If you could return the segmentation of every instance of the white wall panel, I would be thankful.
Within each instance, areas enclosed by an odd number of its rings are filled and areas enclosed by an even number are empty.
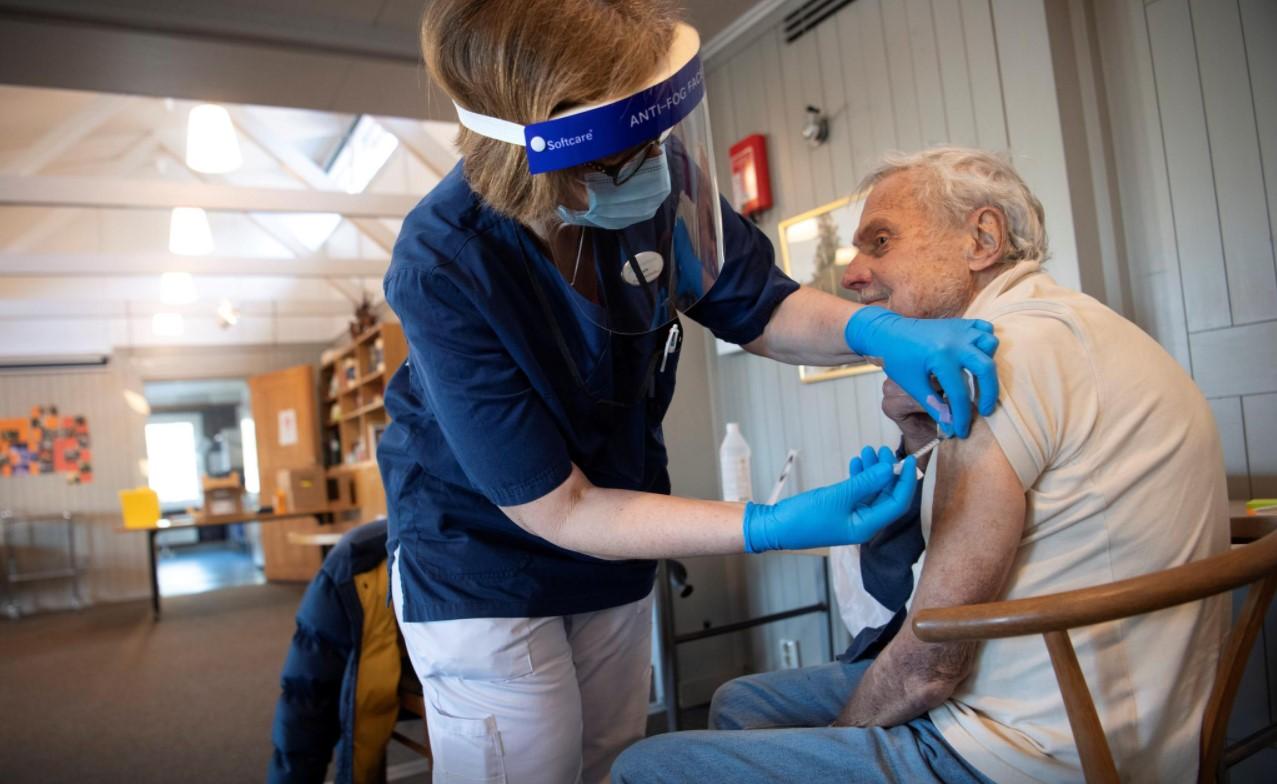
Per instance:
[[[1147,9],[1147,26],[1152,49],[1158,103],[1175,226],[1175,240],[1179,250],[1188,328],[1192,331],[1230,325],[1228,281],[1225,273],[1217,203],[1212,182],[1211,162],[1191,18],[1186,0],[1163,0]]]
[[[1209,141],[1212,182],[1200,184],[1204,189],[1213,185],[1218,201],[1220,225],[1233,323],[1239,324],[1277,318],[1277,271],[1274,261],[1249,70],[1243,40],[1239,9],[1235,0],[1193,0],[1191,7]],[[1276,73],[1255,74],[1271,93],[1277,89],[1273,83]]]
[[[944,63],[944,68],[938,68],[943,86],[947,130],[946,141],[965,146],[978,146],[979,142],[974,114],[972,81],[968,60],[960,0],[932,0],[933,19],[938,50],[937,63]]]
[[[1249,64],[1251,96],[1253,101],[1260,147],[1269,219],[1269,239],[1277,246],[1277,91],[1274,87],[1274,79],[1277,74],[1277,13],[1277,4],[1271,0],[1240,0],[1243,41]]]
[[[1249,469],[1251,476],[1251,492],[1255,497],[1272,498],[1277,497],[1277,393],[1243,397],[1242,403],[1245,422]]]
[[[1001,80],[998,51],[993,28],[988,0],[961,0],[962,26],[966,43],[978,145],[986,150],[1005,151],[1008,146],[1007,122]]]
[[[1228,493],[1231,498],[1250,498],[1249,470],[1245,436],[1245,425],[1240,397],[1209,399],[1219,432],[1223,451],[1228,482]]]
[[[914,83],[917,90],[919,114],[924,146],[929,146],[950,140],[946,114],[944,90],[942,86],[935,31],[930,0],[904,0],[909,44],[913,60]],[[957,67],[957,62],[946,62],[946,68]]]
[[[1252,394],[1277,391],[1277,321],[1192,334],[1190,338],[1194,360],[1195,381],[1208,397]]]

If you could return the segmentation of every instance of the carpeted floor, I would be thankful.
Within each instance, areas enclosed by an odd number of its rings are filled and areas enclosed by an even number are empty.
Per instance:
[[[148,601],[91,608],[82,612],[38,616],[0,624],[0,776],[8,784],[31,782],[92,784],[96,782],[254,782],[263,780],[270,749],[270,726],[278,690],[278,675],[292,634],[293,617],[305,586],[258,585],[165,599],[163,620],[153,624]]]

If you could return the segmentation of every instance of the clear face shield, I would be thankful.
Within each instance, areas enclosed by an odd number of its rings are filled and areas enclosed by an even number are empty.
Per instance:
[[[458,109],[461,123],[477,133],[526,147],[531,174],[570,169],[581,185],[572,203],[561,205],[545,239],[555,264],[579,296],[572,299],[579,311],[594,323],[616,334],[640,335],[663,329],[702,298],[718,277],[724,257],[718,191],[711,154],[708,112],[704,98],[704,76],[698,53],[699,39],[692,27],[678,25],[666,64],[650,84],[635,94],[599,105],[577,108],[540,123],[524,126]]]

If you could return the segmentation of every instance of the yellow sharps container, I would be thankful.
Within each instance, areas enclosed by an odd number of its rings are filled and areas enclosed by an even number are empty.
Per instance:
[[[125,528],[150,528],[155,526],[160,517],[160,507],[157,493],[149,487],[139,487],[134,489],[122,490],[118,492]]]

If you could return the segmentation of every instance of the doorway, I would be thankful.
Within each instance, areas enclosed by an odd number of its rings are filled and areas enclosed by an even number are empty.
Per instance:
[[[208,508],[212,497],[206,498],[205,486],[222,487],[220,498],[233,497],[245,509],[256,508],[260,487],[256,456],[256,442],[247,383],[243,378],[147,382],[143,387],[151,411],[145,427],[148,484],[159,496],[162,515],[185,514],[189,509]],[[160,596],[186,595],[233,586],[265,583],[258,523],[167,530],[157,535],[157,567]]]

